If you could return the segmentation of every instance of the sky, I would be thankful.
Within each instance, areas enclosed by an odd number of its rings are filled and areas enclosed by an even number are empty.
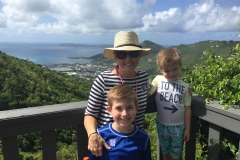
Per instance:
[[[210,40],[230,41],[228,40],[240,41],[239,33],[240,13],[240,0],[0,0],[0,42],[40,42],[96,44],[113,44],[115,34],[122,30],[126,31],[131,30],[135,31],[139,37],[139,41],[149,40],[160,45],[168,45],[191,44],[201,41]]]

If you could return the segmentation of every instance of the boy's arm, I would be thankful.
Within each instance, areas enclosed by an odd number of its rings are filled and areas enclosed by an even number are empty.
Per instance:
[[[185,106],[184,118],[186,127],[185,129],[184,136],[184,140],[185,142],[189,141],[190,137],[191,123],[191,114],[192,116],[191,110],[191,106]]]
[[[147,144],[146,149],[143,153],[141,157],[141,160],[152,160],[151,153],[150,141],[150,137],[148,135],[148,140]]]

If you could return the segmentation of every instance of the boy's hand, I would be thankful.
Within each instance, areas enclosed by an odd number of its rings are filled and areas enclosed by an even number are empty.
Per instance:
[[[185,130],[184,135],[184,141],[187,142],[190,140],[190,131]]]

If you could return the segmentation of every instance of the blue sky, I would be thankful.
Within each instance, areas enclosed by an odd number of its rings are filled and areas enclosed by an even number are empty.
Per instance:
[[[231,40],[240,41],[238,35],[240,32],[238,26],[240,22],[240,0],[146,0],[70,0],[72,1],[63,0],[0,0],[0,42],[45,42],[70,43],[113,44],[114,35],[121,30],[134,30],[139,36],[139,41],[149,40],[162,45],[167,45],[190,44],[205,40]]]

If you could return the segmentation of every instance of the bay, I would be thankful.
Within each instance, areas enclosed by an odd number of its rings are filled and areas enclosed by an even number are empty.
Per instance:
[[[31,61],[36,64],[46,65],[57,64],[62,64],[64,63],[69,64],[73,64],[77,63],[81,64],[90,63],[90,59],[78,58],[79,59],[69,58],[70,57],[90,57],[95,55],[100,54],[103,52],[104,47],[100,45],[80,45],[76,46],[66,45],[61,45],[58,43],[5,43],[1,42],[0,45],[0,50],[8,55],[16,57],[22,59],[27,59]]]

